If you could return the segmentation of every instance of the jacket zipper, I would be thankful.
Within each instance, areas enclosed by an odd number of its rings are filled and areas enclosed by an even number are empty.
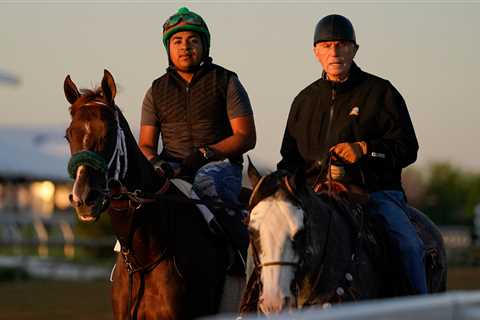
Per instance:
[[[330,102],[329,121],[328,120],[327,130],[325,138],[325,143],[326,147],[329,141],[332,123],[333,121],[333,117],[335,109],[335,106],[336,92],[335,88],[332,88],[331,98]]]
[[[187,121],[189,129],[190,138],[190,142],[191,140],[193,146],[195,146],[195,141],[194,141],[191,116],[192,109],[191,111],[190,100],[190,86],[188,83],[185,88],[186,94],[186,105]]]

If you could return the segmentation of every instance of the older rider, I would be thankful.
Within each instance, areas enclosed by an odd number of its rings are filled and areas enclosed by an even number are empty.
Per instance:
[[[426,277],[424,266],[424,247],[408,217],[406,201],[401,182],[401,170],[415,161],[417,156],[418,144],[414,130],[405,102],[401,95],[390,82],[361,70],[353,60],[359,48],[352,23],[344,16],[333,14],[325,17],[318,22],[314,31],[313,52],[323,68],[322,76],[304,89],[297,95],[292,104],[281,147],[282,160],[278,164],[278,168],[293,171],[300,167],[304,169],[312,184],[319,173],[319,161],[324,161],[329,151],[345,163],[360,168],[362,184],[366,187],[376,208],[374,212],[383,216],[387,224],[387,230],[400,252],[412,286],[417,293],[427,293]],[[337,166],[332,169],[333,178],[342,178],[348,170],[346,166]]]

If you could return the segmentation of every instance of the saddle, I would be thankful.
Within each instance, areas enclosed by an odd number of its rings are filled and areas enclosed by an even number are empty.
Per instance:
[[[227,270],[229,274],[236,275],[245,275],[245,264],[249,240],[247,228],[242,220],[243,212],[236,212],[232,215],[225,210],[218,206],[208,203],[203,204],[197,204],[197,208],[205,220],[213,236],[227,244],[227,250],[229,261]],[[189,182],[182,179],[171,179],[171,182],[187,197],[196,200],[200,200],[192,189],[192,186]]]

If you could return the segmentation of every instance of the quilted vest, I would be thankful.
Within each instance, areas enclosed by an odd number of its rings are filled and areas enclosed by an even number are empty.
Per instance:
[[[180,160],[185,158],[196,148],[217,143],[233,134],[226,108],[227,87],[229,79],[234,73],[217,65],[207,62],[196,72],[190,83],[186,83],[175,71],[170,69],[161,77],[152,82],[152,95],[154,105],[160,125],[163,147],[163,155]]]

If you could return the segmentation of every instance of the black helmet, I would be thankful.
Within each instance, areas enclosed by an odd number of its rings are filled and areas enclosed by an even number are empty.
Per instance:
[[[350,41],[356,44],[356,38],[354,29],[352,23],[345,17],[337,14],[333,14],[325,17],[320,20],[317,24],[315,29],[314,38],[314,47],[318,42],[331,41]]]

